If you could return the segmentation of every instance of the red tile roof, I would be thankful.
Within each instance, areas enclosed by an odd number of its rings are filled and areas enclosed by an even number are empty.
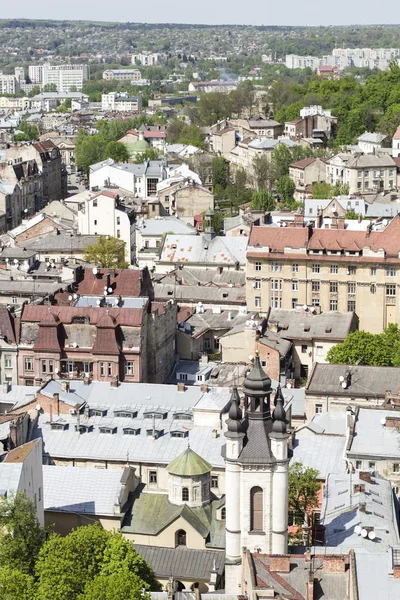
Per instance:
[[[140,269],[100,269],[97,275],[93,274],[92,269],[86,268],[84,271],[84,277],[78,286],[78,291],[80,295],[97,296],[102,296],[104,293],[104,287],[107,283],[107,274],[110,273],[109,285],[113,290],[112,295],[116,295],[136,297],[140,296],[141,288],[141,277],[142,273]]]
[[[249,246],[259,246],[263,247],[268,246],[271,252],[283,252],[285,247],[292,247],[296,248],[301,247],[306,247],[307,245],[309,234],[307,228],[277,228],[258,226],[254,226],[252,229],[249,242]]]
[[[400,125],[399,125],[393,137],[393,139],[400,139]]]
[[[315,162],[316,159],[311,157],[310,158],[306,158],[296,162],[293,163],[289,166],[291,167],[299,169],[303,169],[314,162]]]

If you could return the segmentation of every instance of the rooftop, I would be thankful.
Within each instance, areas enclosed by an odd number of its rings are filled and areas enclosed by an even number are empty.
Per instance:
[[[329,312],[317,314],[308,311],[293,309],[276,309],[272,308],[270,312],[268,320],[269,329],[272,326],[278,330],[280,337],[292,340],[307,340],[318,339],[338,341],[343,339],[352,331],[355,326],[355,317],[353,312],[339,313]]]
[[[204,236],[171,235],[167,235],[163,244],[161,252],[160,263],[166,263],[177,264],[177,263],[213,265],[217,266],[222,265],[233,267],[237,265],[244,265],[247,243],[247,238],[235,237],[223,237],[217,236],[208,241]]]
[[[398,420],[400,416],[399,412],[394,410],[359,408],[355,419],[354,428],[354,433],[347,453],[349,457],[361,457],[365,456],[382,460],[399,459],[400,455],[399,435],[397,429],[400,424]]]
[[[392,367],[373,366],[355,365],[351,366],[334,364],[315,363],[306,387],[306,394],[319,395],[317,394],[354,397],[359,396],[373,398],[379,397],[384,399],[386,391],[390,391],[397,394],[400,389],[400,368]],[[348,372],[347,387],[343,388],[340,376],[345,377]]]

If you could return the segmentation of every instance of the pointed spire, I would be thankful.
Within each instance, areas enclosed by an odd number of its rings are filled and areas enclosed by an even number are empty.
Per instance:
[[[230,401],[229,416],[227,422],[228,432],[241,432],[241,428],[242,412],[240,408],[240,398],[236,385],[232,392]]]
[[[284,400],[282,392],[280,386],[278,386],[276,393],[274,402],[275,406],[273,417],[274,421],[272,431],[278,433],[286,433],[286,416],[284,408]]]
[[[243,387],[243,391],[247,396],[262,397],[266,396],[267,394],[271,392],[271,380],[267,374],[263,369],[260,360],[259,353],[257,350],[252,370],[248,374],[244,382]]]

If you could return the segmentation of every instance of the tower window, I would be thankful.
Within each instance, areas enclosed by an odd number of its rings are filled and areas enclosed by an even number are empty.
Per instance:
[[[188,502],[189,500],[189,489],[187,487],[183,487],[182,490],[182,501],[184,502]]]
[[[176,534],[176,546],[186,546],[186,531],[182,530],[178,530]]]
[[[226,518],[226,509],[224,508],[222,508],[221,513],[221,520],[225,520]]]
[[[263,492],[262,488],[258,487],[253,487],[250,492],[250,497],[251,515],[250,513],[251,520],[250,527],[251,531],[263,531]]]

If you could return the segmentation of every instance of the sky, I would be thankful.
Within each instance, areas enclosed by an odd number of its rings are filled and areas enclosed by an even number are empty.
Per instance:
[[[120,0],[82,0],[67,0],[67,2],[54,2],[54,0],[21,0],[17,3],[3,1],[0,18],[58,19],[161,23],[243,24],[264,25],[335,25],[400,23],[400,0],[386,0],[381,6],[374,0],[336,0],[333,4],[319,0],[286,0],[279,2],[260,0],[189,0],[152,0],[148,2]]]

